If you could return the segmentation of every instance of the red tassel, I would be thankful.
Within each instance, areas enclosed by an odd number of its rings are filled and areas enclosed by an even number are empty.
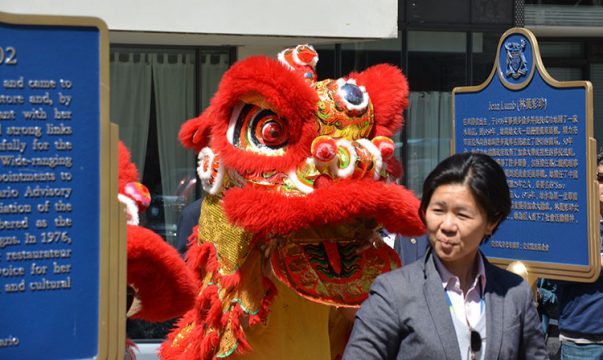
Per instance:
[[[186,252],[185,260],[188,266],[193,272],[198,281],[202,281],[202,280],[206,273],[206,268],[207,260],[210,254],[208,244],[204,244],[200,246],[189,246],[187,253]]]
[[[220,340],[219,336],[217,332],[213,332],[206,334],[201,343],[200,351],[201,350],[200,356],[202,360],[209,360],[213,359],[218,349],[219,344]]]
[[[136,356],[135,351],[136,350],[138,349],[136,343],[132,340],[128,338],[126,338],[126,352],[129,360],[136,360]]]
[[[219,328],[219,323],[221,318],[222,310],[222,304],[219,298],[218,291],[218,287],[214,285],[208,287],[204,289],[200,297],[199,301],[199,305],[197,309],[198,313],[198,324],[206,324],[210,326],[210,327]]]
[[[218,260],[217,253],[215,248],[215,244],[207,243],[202,246],[206,246],[208,251],[208,255],[206,261],[205,268],[207,272],[211,272],[215,275],[219,276],[218,272],[220,268],[220,264]]]
[[[237,272],[231,275],[221,277],[221,285],[223,289],[228,290],[234,289],[236,287],[240,284],[241,279],[241,275],[239,271],[237,269]]]
[[[197,342],[190,342],[189,339],[196,339],[192,336],[195,332],[199,333],[196,326],[184,342],[180,342],[177,346],[173,346],[173,343],[180,333],[184,329],[191,324],[194,323],[196,311],[193,309],[187,312],[176,324],[175,329],[169,333],[166,340],[161,345],[159,352],[160,358],[163,360],[172,360],[179,359],[182,352],[189,344],[192,346]]]
[[[218,297],[217,292],[215,297],[212,301],[211,306],[207,314],[205,321],[206,324],[213,328],[219,328],[220,326],[221,318],[223,309],[222,308],[222,304]]]
[[[199,297],[199,300],[196,307],[198,311],[200,321],[206,321],[209,312],[214,302],[215,303],[218,298],[218,291],[217,286],[208,286],[202,291]]]
[[[231,321],[231,325],[234,334],[239,344],[237,348],[237,352],[242,353],[249,351],[252,348],[246,340],[246,337],[240,323],[240,319],[245,315],[239,304],[236,304],[231,311],[230,317]]]

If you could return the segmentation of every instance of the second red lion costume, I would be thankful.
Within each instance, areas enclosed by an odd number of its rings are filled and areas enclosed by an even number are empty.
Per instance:
[[[160,322],[172,319],[181,315],[188,309],[193,306],[197,285],[193,276],[176,250],[156,233],[139,225],[139,214],[149,206],[150,200],[150,195],[146,187],[140,183],[137,169],[131,160],[129,151],[123,143],[119,141],[118,178],[118,200],[125,205],[127,220],[127,282],[133,303],[128,310],[129,317],[150,322]],[[133,357],[133,352],[129,351],[130,356]]]

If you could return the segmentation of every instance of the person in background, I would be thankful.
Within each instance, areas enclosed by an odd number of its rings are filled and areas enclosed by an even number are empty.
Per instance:
[[[177,232],[176,241],[174,245],[180,254],[183,255],[186,253],[188,246],[188,240],[194,229],[198,224],[201,210],[201,205],[203,197],[198,199],[185,206],[179,216],[177,226]]]
[[[429,240],[427,236],[428,235],[424,235],[416,237],[408,237],[400,235],[397,235],[394,241],[394,245],[393,247],[400,257],[403,266],[408,265],[413,262],[417,260],[422,258],[426,252],[429,246]]]
[[[425,224],[431,246],[421,260],[380,276],[373,283],[369,295],[356,315],[353,330],[343,356],[344,360],[363,359],[548,359],[543,336],[539,328],[538,316],[528,284],[518,276],[489,263],[479,250],[480,244],[489,238],[511,210],[511,200],[504,171],[493,159],[484,154],[464,153],[451,156],[440,163],[425,179],[419,214]]]
[[[603,276],[599,275],[598,279],[593,283],[587,283],[557,282],[557,296],[559,307],[559,327],[561,346],[561,360],[603,359]],[[598,164],[598,174],[600,215],[603,215],[603,152],[598,154],[597,160]],[[601,252],[601,261],[603,265],[603,246]],[[603,222],[600,227],[603,235]]]
[[[551,319],[558,319],[558,304],[556,292],[557,284],[550,280],[542,278],[537,279],[537,296],[538,311],[541,323],[541,329],[545,337],[545,343],[547,343],[550,331],[549,325]]]
[[[384,243],[394,249],[399,256],[403,267],[423,257],[427,249],[429,242],[426,235],[415,237],[409,237],[394,233],[390,233],[383,228],[378,231]]]

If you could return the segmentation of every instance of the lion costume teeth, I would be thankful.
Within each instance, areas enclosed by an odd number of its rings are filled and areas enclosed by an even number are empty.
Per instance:
[[[317,81],[314,69],[318,56],[310,45],[302,45],[280,52],[277,61],[264,57],[252,57],[235,64],[225,74],[209,108],[198,117],[188,121],[181,127],[180,138],[185,147],[195,149],[199,155],[199,176],[207,193],[202,205],[198,229],[188,246],[187,261],[201,283],[194,307],[182,318],[160,350],[163,359],[212,359],[216,358],[275,359],[335,359],[342,354],[352,324],[344,309],[360,307],[375,276],[401,265],[397,253],[376,241],[376,230],[381,227],[406,235],[420,235],[424,230],[417,212],[419,202],[412,192],[395,183],[402,168],[392,155],[395,147],[392,137],[403,126],[402,112],[407,105],[408,85],[400,70],[391,65],[378,65],[341,79]]]

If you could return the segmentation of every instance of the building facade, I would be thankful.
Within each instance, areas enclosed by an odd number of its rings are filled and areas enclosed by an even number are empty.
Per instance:
[[[111,120],[120,125],[120,137],[131,149],[134,160],[143,174],[143,181],[152,191],[155,203],[147,214],[147,224],[162,234],[171,242],[175,240],[177,216],[182,207],[201,195],[195,176],[195,156],[177,145],[177,132],[182,122],[200,113],[208,104],[224,71],[235,61],[256,54],[274,55],[283,48],[301,43],[312,43],[319,52],[319,79],[338,77],[383,61],[401,67],[409,80],[411,93],[406,125],[397,140],[406,175],[402,181],[419,195],[423,178],[440,160],[450,154],[451,130],[451,91],[454,87],[480,84],[487,78],[492,68],[498,41],[503,32],[514,26],[524,26],[532,30],[538,38],[544,63],[550,74],[558,80],[590,80],[594,86],[595,137],[603,143],[603,97],[598,90],[603,84],[603,0],[414,0],[346,1],[290,3],[267,0],[214,2],[210,1],[176,0],[169,3],[154,1],[65,1],[59,4],[42,0],[4,0],[0,10],[7,13],[98,17],[106,22],[110,32]]]
[[[603,96],[599,89],[603,88],[603,0],[347,0],[291,2],[268,0],[174,0],[170,2],[127,0],[86,1],[70,0],[59,3],[42,0],[3,0],[0,10],[6,13],[97,17],[105,21],[110,31],[111,119],[120,126],[120,137],[132,151],[133,159],[143,175],[143,182],[151,190],[154,202],[146,215],[146,225],[160,233],[171,243],[175,242],[177,218],[182,208],[202,194],[195,175],[196,155],[182,149],[177,140],[178,127],[187,119],[196,116],[207,106],[223,74],[233,62],[255,54],[275,55],[281,49],[301,43],[313,43],[319,54],[318,79],[338,77],[374,64],[386,62],[401,67],[409,80],[411,92],[405,128],[397,137],[398,151],[406,169],[402,182],[420,196],[422,181],[438,162],[450,154],[452,125],[451,91],[454,87],[481,84],[491,72],[500,36],[511,27],[524,26],[533,31],[538,39],[544,64],[551,75],[558,80],[591,80],[594,90],[595,138],[603,145]]]

